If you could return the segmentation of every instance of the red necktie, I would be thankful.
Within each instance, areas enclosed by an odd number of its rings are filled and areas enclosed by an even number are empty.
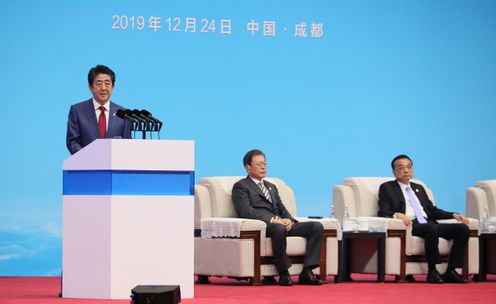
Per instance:
[[[101,138],[105,138],[106,132],[106,123],[105,108],[104,106],[100,106],[99,108],[101,112],[100,112],[98,124],[99,126],[100,136]]]

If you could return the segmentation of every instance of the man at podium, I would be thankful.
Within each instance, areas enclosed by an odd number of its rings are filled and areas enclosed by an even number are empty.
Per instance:
[[[102,65],[98,65],[90,69],[88,76],[88,81],[89,89],[93,96],[91,99],[72,105],[68,117],[66,143],[68,149],[71,154],[75,153],[98,138],[131,138],[131,123],[116,116],[117,110],[124,108],[110,101],[115,83],[115,74],[109,67]]]

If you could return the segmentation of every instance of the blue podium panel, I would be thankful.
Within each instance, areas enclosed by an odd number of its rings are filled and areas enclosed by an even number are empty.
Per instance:
[[[178,196],[185,195],[194,195],[194,171],[148,171],[114,170],[67,170],[63,172],[63,194],[66,195],[174,195]]]

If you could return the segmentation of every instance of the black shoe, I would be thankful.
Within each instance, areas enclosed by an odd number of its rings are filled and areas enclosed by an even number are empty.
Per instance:
[[[275,276],[264,276],[264,278],[262,280],[262,284],[265,285],[276,285],[277,283],[277,282],[274,277]]]
[[[410,283],[414,283],[415,281],[415,277],[414,279],[413,275],[406,275],[405,280]]]
[[[325,282],[318,279],[315,276],[311,270],[305,270],[307,271],[302,271],[299,276],[299,280],[298,283],[302,285],[321,285],[325,283]]]
[[[196,284],[210,284],[209,277],[204,275],[198,275],[198,280],[197,278]]]
[[[279,285],[282,286],[292,286],[293,284],[293,283],[289,274],[290,273],[286,273],[284,274],[280,274],[279,277]]]
[[[437,270],[430,270],[427,276],[427,282],[430,283],[436,284],[440,284],[444,283],[444,282],[439,273]]]
[[[447,271],[442,277],[445,282],[450,283],[467,283],[467,280],[465,279],[461,276],[454,270],[450,270],[452,271]]]

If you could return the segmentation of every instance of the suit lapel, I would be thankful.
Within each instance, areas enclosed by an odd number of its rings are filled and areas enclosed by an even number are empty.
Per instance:
[[[94,137],[96,138],[100,138],[100,134],[98,126],[98,121],[97,121],[94,107],[92,98],[88,100],[85,108],[85,113],[87,117],[87,121],[89,121],[91,125],[91,129]]]
[[[115,115],[116,109],[115,105],[111,102],[109,104],[109,114],[108,112],[109,117],[107,130],[106,134],[106,138],[110,138],[113,137],[111,130],[115,129],[114,128],[115,120]]]
[[[264,200],[270,204],[271,204],[266,198],[259,186],[249,177],[247,177],[248,181],[248,183],[252,189],[253,190],[259,194]],[[269,192],[272,199],[272,192],[271,194],[269,189]],[[265,183],[264,184],[267,188],[267,184]]]
[[[396,180],[395,182],[394,180],[393,185],[394,194],[400,202],[402,210],[402,213],[405,213],[406,209],[406,204],[404,196],[400,186]]]
[[[272,186],[272,185],[267,182],[264,181],[264,184],[267,189],[268,189],[270,197],[271,197],[272,203],[273,205],[276,202],[273,191]]]

